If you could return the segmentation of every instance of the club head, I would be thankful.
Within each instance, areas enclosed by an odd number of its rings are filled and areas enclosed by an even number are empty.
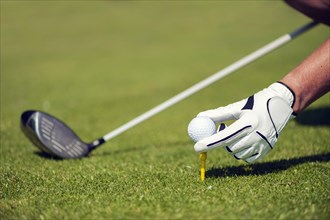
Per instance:
[[[79,158],[87,156],[90,151],[89,145],[85,143],[65,124],[58,119],[46,113],[32,110],[29,110],[22,113],[21,118],[21,128],[23,132],[31,142],[44,152],[56,157],[66,159],[75,158]]]

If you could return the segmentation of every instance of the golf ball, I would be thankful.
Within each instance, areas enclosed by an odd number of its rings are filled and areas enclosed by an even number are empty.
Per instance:
[[[216,127],[215,123],[209,118],[207,117],[197,117],[193,119],[192,119],[188,126],[188,133],[190,137],[194,142],[198,142],[200,140],[210,136],[216,133]]]

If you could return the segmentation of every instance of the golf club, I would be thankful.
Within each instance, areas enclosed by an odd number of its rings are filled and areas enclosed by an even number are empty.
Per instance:
[[[142,122],[184,99],[206,87],[229,74],[241,68],[263,56],[276,49],[310,29],[318,24],[317,22],[313,21],[292,32],[284,35],[255,51],[237,61],[180,93],[153,108],[100,138],[90,143],[86,143],[79,138],[67,125],[58,119],[44,112],[33,110],[29,110],[22,113],[21,118],[21,129],[30,141],[46,153],[52,156],[65,159],[74,158],[79,158],[87,156],[90,152],[106,142]]]

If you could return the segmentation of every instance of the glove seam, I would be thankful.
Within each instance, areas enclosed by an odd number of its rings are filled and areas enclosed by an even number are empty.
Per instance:
[[[281,84],[287,88],[291,93],[293,96],[293,100],[291,106],[292,109],[294,105],[296,100],[296,96],[295,93],[289,86],[282,82],[278,81],[276,82],[280,84]]]
[[[250,125],[248,125],[244,127],[233,133],[228,136],[217,141],[211,143],[206,146],[209,147],[210,147],[221,142],[229,139],[233,137],[238,134],[244,130],[249,128],[253,126]]]
[[[269,101],[272,99],[268,99],[267,104],[267,109],[268,115],[274,128],[275,132],[276,138],[278,138],[279,134],[276,127],[272,117],[271,116],[269,108]]]
[[[273,147],[270,143],[265,136],[258,131],[256,131],[257,134],[264,140],[265,140],[270,148],[271,149],[273,149]]]

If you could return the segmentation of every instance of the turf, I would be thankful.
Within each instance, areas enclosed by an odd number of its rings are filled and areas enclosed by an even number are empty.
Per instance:
[[[273,53],[227,77],[114,139],[95,151],[87,158],[76,160],[55,160],[45,156],[24,137],[19,126],[20,114],[27,109],[38,109],[51,113],[66,122],[86,141],[95,139],[162,102],[263,45],[309,21],[310,20],[279,1],[123,1],[1,1],[1,128],[0,219],[279,219],[328,219],[330,215],[330,167],[329,94],[312,104],[307,110],[286,126],[275,149],[260,163],[249,165],[234,159],[223,150],[214,150],[208,154],[206,182],[199,182],[199,159],[186,132],[187,123],[200,111],[228,104],[246,97],[276,81],[289,71],[329,36],[329,29],[321,25]]]

